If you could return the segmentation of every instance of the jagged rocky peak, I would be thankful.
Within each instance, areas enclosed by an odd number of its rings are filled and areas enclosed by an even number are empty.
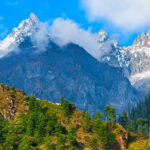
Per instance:
[[[39,21],[38,17],[32,12],[31,14],[30,12],[30,16],[29,19],[34,21],[37,22]]]
[[[31,35],[34,29],[39,22],[39,20],[35,14],[31,13],[29,18],[25,20],[22,21],[17,28],[14,28],[13,31],[9,36],[13,37],[14,38],[20,38],[24,36],[28,36]]]
[[[14,28],[12,32],[1,42],[0,43],[0,51],[5,51],[9,49],[11,49],[15,47],[14,45],[16,45],[22,42],[25,38],[25,37],[30,36],[32,35],[36,28],[39,22],[39,20],[37,16],[33,13],[31,13],[29,18],[25,20],[24,20],[20,23],[18,27]]]
[[[108,40],[109,38],[108,34],[105,30],[101,29],[98,33],[99,38],[99,42],[102,43]]]
[[[144,32],[139,36],[138,37],[135,41],[134,40],[133,46],[140,47],[150,47],[150,31],[149,31],[145,33]]]
[[[115,40],[111,38],[110,37],[106,31],[102,29],[98,32],[98,40],[101,48],[102,45],[102,47],[105,46],[105,48],[108,48],[109,45],[109,48],[112,48],[110,49],[115,48],[121,47],[120,46],[117,40]]]

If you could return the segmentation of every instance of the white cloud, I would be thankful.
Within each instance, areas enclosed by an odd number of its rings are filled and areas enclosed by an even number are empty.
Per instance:
[[[36,32],[31,36],[31,40],[33,44],[37,49],[37,52],[42,51],[44,51],[45,50],[47,46],[49,41],[48,34],[48,23],[44,23],[40,22],[38,25],[38,30],[36,30]]]
[[[102,21],[102,19],[106,19],[109,22],[113,24],[117,27],[121,27],[123,29],[121,30],[133,31],[137,30],[146,26],[150,25],[150,1],[148,0],[81,0],[81,3],[83,7],[86,11],[88,18],[91,21]]]
[[[93,33],[90,28],[87,30],[86,30],[79,25],[79,24],[74,21],[70,19],[68,19],[58,18],[54,20],[50,26],[47,22],[45,23],[40,22],[37,27],[35,31],[31,36],[31,40],[33,44],[33,45],[36,49],[35,53],[41,52],[45,51],[49,43],[50,37],[54,42],[60,46],[64,46],[70,43],[73,43],[78,45],[82,47],[90,54],[94,57],[98,59],[103,55],[108,52],[109,52],[110,49],[108,45],[110,45],[110,40],[105,46],[105,48],[107,44],[107,48],[105,50],[100,48],[100,44],[98,40],[100,38],[99,37],[98,33]],[[9,37],[0,42],[0,57],[2,57],[13,51],[17,52],[21,51],[18,49],[18,45],[14,45],[14,38]]]
[[[55,19],[50,27],[50,34],[52,38],[55,42],[61,46],[63,46],[69,43],[74,43],[82,47],[88,51],[91,55],[97,58],[99,57],[101,53],[100,54],[98,39],[98,34],[96,33],[92,33],[92,30],[91,32],[90,28],[87,30],[84,29],[78,24],[72,20],[70,19],[66,19],[59,18]]]

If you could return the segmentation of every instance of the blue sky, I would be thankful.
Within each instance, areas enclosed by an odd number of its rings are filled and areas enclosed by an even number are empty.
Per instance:
[[[115,36],[119,41],[123,45],[130,45],[138,34],[141,34],[142,31],[147,31],[150,27],[150,22],[145,22],[149,19],[150,15],[145,16],[145,11],[141,17],[135,18],[137,12],[136,12],[139,6],[145,9],[145,5],[149,6],[149,2],[147,5],[148,0],[139,0],[139,5],[132,7],[132,2],[130,5],[129,0],[123,0],[125,5],[129,6],[130,10],[127,11],[134,10],[132,15],[132,13],[127,16],[118,16],[122,13],[126,14],[126,11],[128,7],[124,7],[120,6],[122,8],[117,11],[113,8],[117,5],[111,3],[112,0],[106,0],[108,4],[102,0],[45,0],[17,0],[19,1],[13,0],[1,0],[0,3],[1,8],[0,11],[0,27],[1,39],[7,33],[11,32],[12,28],[16,26],[23,20],[29,17],[30,12],[34,12],[38,16],[41,21],[45,21],[49,20],[51,21],[59,17],[66,17],[71,19],[80,24],[84,29],[88,29],[88,27],[92,27],[92,31],[95,32],[102,28],[106,30],[112,37]],[[143,16],[145,17],[141,22],[144,24],[139,24],[140,20]],[[114,3],[117,3],[117,0],[114,0]],[[125,11],[121,12],[123,8]],[[112,10],[112,16],[110,15]],[[103,3],[103,7],[101,6]],[[98,10],[102,10],[101,12]],[[131,15],[134,17],[130,17]],[[125,17],[125,19],[122,18]],[[141,5],[142,2],[142,6]]]

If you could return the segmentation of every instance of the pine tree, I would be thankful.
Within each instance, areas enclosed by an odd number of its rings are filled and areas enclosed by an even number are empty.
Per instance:
[[[53,150],[53,147],[49,137],[46,137],[45,140],[45,146],[46,150]]]
[[[69,117],[73,112],[75,109],[75,105],[70,103],[69,102],[68,100],[63,97],[61,99],[61,105],[63,112],[64,110],[64,115]]]
[[[77,146],[77,142],[76,137],[77,139],[76,130],[74,127],[70,127],[69,131],[68,132],[68,137],[69,149],[73,149]]]
[[[82,125],[86,132],[87,130],[87,132],[91,131],[92,127],[92,124],[90,114],[87,112],[86,112],[83,119],[82,124]]]
[[[23,138],[20,144],[19,143],[19,147],[18,150],[28,150],[32,148],[28,140],[28,137],[27,136],[23,137]]]
[[[0,119],[0,143],[3,143],[4,141],[4,133],[5,135],[4,128],[5,126],[4,121],[1,116]]]
[[[97,131],[101,128],[102,124],[101,116],[100,112],[98,112],[95,117],[94,120],[93,127],[93,129],[95,132],[99,132]]]
[[[137,106],[134,107],[130,110],[129,115],[129,122],[133,122],[131,123],[134,124],[133,131],[138,132],[141,134],[148,135],[148,124],[150,124],[149,119],[150,121],[150,93],[144,100],[139,102],[137,105]]]
[[[57,134],[57,144],[56,149],[59,150],[65,150],[65,141],[66,143],[65,139],[62,134]]]
[[[127,129],[128,125],[128,117],[126,112],[123,112],[120,118],[119,117],[119,122],[123,127]]]
[[[106,116],[106,121],[112,122],[115,121],[116,117],[116,112],[115,108],[114,108],[110,106],[106,106],[104,110],[105,118]]]
[[[137,127],[139,135],[140,134],[147,134],[149,130],[148,125],[148,120],[143,118],[138,118],[136,122],[137,122]]]
[[[97,138],[93,137],[92,138],[89,144],[89,146],[90,146],[92,150],[98,150],[98,146],[99,147]]]

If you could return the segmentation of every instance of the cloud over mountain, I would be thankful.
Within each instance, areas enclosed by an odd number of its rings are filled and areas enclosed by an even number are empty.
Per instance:
[[[98,34],[96,33],[92,33],[92,30],[91,32],[90,28],[87,30],[83,29],[79,24],[70,19],[56,18],[58,19],[55,19],[50,27],[50,34],[52,38],[53,38],[55,42],[61,46],[65,45],[69,43],[74,43],[82,47],[88,51],[89,53],[95,57],[96,57],[101,54],[98,53],[100,53],[98,39]]]
[[[47,46],[49,41],[48,34],[48,30],[49,26],[47,22],[44,23],[40,22],[39,22],[37,26],[38,28],[38,30],[32,34],[34,35],[31,36],[31,40],[34,46],[36,46],[37,50],[42,51],[44,51],[45,50]]]
[[[22,21],[17,28],[14,28],[12,33],[9,34],[4,40],[0,42],[0,57],[2,57],[6,55],[10,52],[15,51],[19,52],[18,45],[26,38],[24,37],[29,36],[34,47],[36,47],[38,53],[39,52],[43,51],[47,48],[50,38],[54,42],[60,46],[64,46],[70,43],[73,43],[78,45],[83,48],[90,54],[94,57],[98,59],[99,58],[107,52],[103,50],[100,50],[100,43],[99,41],[100,35],[97,33],[92,32],[91,28],[85,29],[79,24],[72,20],[68,18],[64,19],[65,18],[58,18],[54,19],[52,23],[48,25],[48,22],[40,22],[38,18],[32,13],[28,19]]]
[[[81,0],[82,7],[85,9],[87,16],[90,21],[102,21],[103,19],[111,23],[117,27],[123,28],[125,30],[130,31],[134,31],[136,30],[144,27],[150,25],[150,8],[149,10],[150,5],[150,1],[148,0],[121,0],[91,0]]]

